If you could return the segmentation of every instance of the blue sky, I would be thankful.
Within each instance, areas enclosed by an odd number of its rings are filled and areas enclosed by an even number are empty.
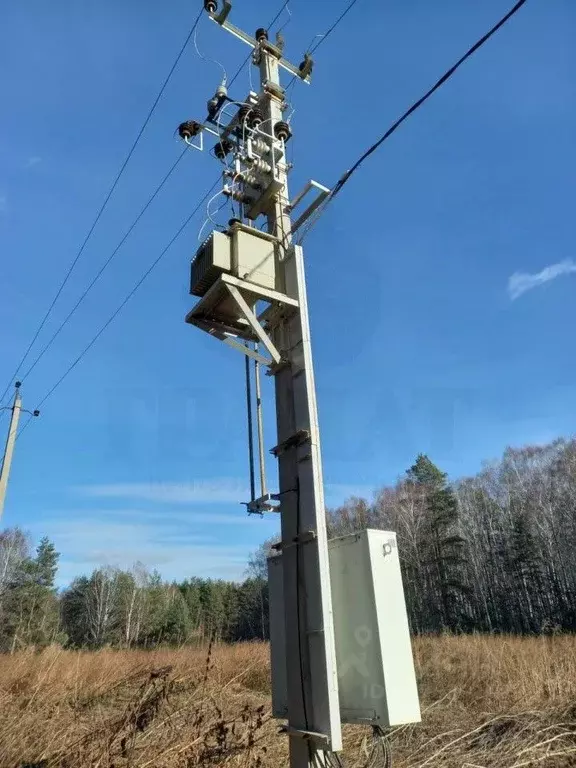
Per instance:
[[[356,174],[306,241],[306,260],[328,503],[393,482],[422,450],[454,477],[473,472],[505,448],[573,433],[576,426],[576,365],[572,351],[576,253],[574,203],[576,104],[576,8],[566,0],[533,0]],[[188,268],[203,218],[200,213],[110,328],[50,400],[18,445],[3,523],[53,537],[63,554],[61,581],[106,562],[126,566],[139,559],[171,578],[195,574],[239,578],[251,549],[278,529],[276,519],[246,519],[239,502],[246,499],[246,458],[242,359],[182,321],[192,302],[187,293]],[[5,3],[0,38],[2,118],[0,122],[1,384],[3,389],[81,242],[197,12],[197,4],[63,0],[57,4]],[[328,185],[485,30],[510,7],[507,2],[361,0],[317,54],[313,85],[294,88],[293,193],[311,177]],[[157,255],[220,171],[208,153],[190,152],[82,307],[22,388],[26,406],[33,408]],[[190,45],[95,234],[40,339],[46,341],[109,254],[181,149],[172,134],[181,120],[201,116],[219,80],[219,68],[198,58]],[[341,6],[291,0],[292,20],[284,30],[288,55],[298,62],[313,35],[324,31]],[[203,18],[197,44],[234,72],[247,48]],[[281,3],[236,2],[233,21],[251,31],[269,21]],[[250,88],[247,68],[231,94],[242,99]],[[268,392],[267,445],[274,445],[273,414]]]

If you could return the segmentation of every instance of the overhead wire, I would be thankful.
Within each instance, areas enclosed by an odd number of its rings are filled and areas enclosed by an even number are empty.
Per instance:
[[[220,181],[220,176],[212,185],[181,225],[174,235],[160,253],[143,274],[109,317],[80,353],[38,403],[37,408],[41,408],[85,356],[104,332],[116,318],[124,307],[130,300],[180,236],[196,214],[206,202]],[[29,418],[22,428],[20,434],[25,430],[30,422]]]
[[[502,26],[518,12],[527,0],[519,0],[516,4],[486,33],[470,47],[462,57],[444,73],[428,91],[405,111],[375,143],[370,146],[340,178],[332,190],[310,220],[299,240],[301,242],[322,215],[330,203],[342,189],[351,177],[372,154],[403,124],[405,120],[417,110],[445,83],[453,76],[460,66],[491,38]]]
[[[81,245],[64,276],[47,310],[32,337],[21,359],[9,380],[3,393],[0,397],[0,403],[4,401],[10,386],[28,357],[30,352],[53,310],[64,288],[68,282],[91,237],[120,181],[129,162],[147,127],[170,80],[196,29],[196,28],[205,9],[201,8],[169,71],[162,84],[159,91],[142,124],[137,135],[130,148],[121,166]]]
[[[525,4],[527,0],[518,0],[511,10],[504,16],[484,35],[448,70],[441,77],[423,96],[419,99],[387,130],[383,136],[361,155],[351,168],[344,173],[324,202],[319,208],[301,237],[300,242],[323,213],[329,203],[341,190],[351,177],[360,167],[381,145],[388,138],[392,135],[403,122],[421,106],[456,72],[458,68],[484,44]],[[217,180],[185,221],[172,239],[122,302],[81,353],[39,403],[40,407],[53,393],[80,361],[110,324],[148,276],[182,232],[192,218],[209,197],[220,180]],[[347,9],[336,21],[314,49],[315,50],[338,25],[357,0],[353,0]],[[284,4],[270,26],[275,22],[287,3]]]
[[[352,9],[356,4],[359,0],[352,0],[327,31],[321,35],[321,39],[308,52],[311,54],[315,52],[328,38],[334,31]]]
[[[181,233],[190,220],[205,202],[219,182],[219,179],[213,185],[158,258],[151,266],[134,288],[83,351],[41,401],[40,405],[45,402],[90,349],[102,333],[114,319],[141,284]],[[204,60],[208,60],[199,49],[196,35],[198,25],[203,12],[203,8],[196,18],[192,27],[155,101],[137,138],[118,175],[110,192],[81,248],[84,248],[119,180],[156,106],[188,43],[193,39],[197,54]],[[89,291],[116,253],[167,180],[182,157],[184,152],[170,170],[111,256],[89,286],[73,309],[26,373],[29,374],[72,316]],[[12,378],[16,375],[25,361],[36,339],[42,328],[40,328],[31,343]],[[267,27],[272,27],[288,5],[290,0],[286,0]],[[227,85],[231,86],[237,78],[252,54],[252,50]],[[65,284],[63,283],[42,324],[43,327]],[[220,63],[210,59],[220,66],[226,80],[226,70]],[[76,262],[81,255],[81,251],[77,254]],[[21,432],[25,429],[29,422],[26,422]],[[75,261],[69,272],[75,267]],[[71,275],[67,274],[66,281]]]
[[[197,54],[201,59],[207,62],[211,62],[221,69],[223,74],[222,79],[222,85],[225,86],[227,82],[227,72],[223,64],[219,61],[211,57],[204,55],[200,50],[198,46],[197,36],[199,24],[194,27],[193,39],[194,47]]]
[[[352,0],[324,34],[315,34],[306,49],[306,55],[310,55],[316,51],[334,31],[352,9],[359,0]],[[294,75],[286,87],[285,92],[293,86],[298,76]],[[317,38],[321,39],[312,47],[312,43]]]
[[[184,149],[178,157],[162,180],[138,214],[115,248],[88,285],[68,314],[61,323],[47,343],[44,346],[21,378],[23,383],[36,367],[44,355],[52,345],[76,312],[82,303],[119,251],[139,222],[148,208],[160,192],[187,152],[189,148],[187,144]]]

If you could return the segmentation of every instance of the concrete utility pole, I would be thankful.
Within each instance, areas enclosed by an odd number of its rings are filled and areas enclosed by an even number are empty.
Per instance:
[[[9,477],[18,430],[19,419],[22,412],[28,413],[32,416],[36,417],[40,415],[40,410],[28,411],[22,408],[22,399],[20,393],[21,382],[15,382],[15,393],[12,406],[0,410],[11,410],[11,417],[0,473],[0,521],[3,513]]]
[[[273,342],[282,354],[282,363],[274,370],[275,383],[278,443],[275,454],[278,458],[284,580],[284,594],[287,661],[288,711],[291,763],[294,768],[316,764],[314,751],[324,747],[336,752],[342,748],[331,597],[320,442],[302,247],[292,245],[292,226],[285,155],[279,161],[276,177],[279,187],[268,217],[268,230],[282,244],[278,261],[278,285],[299,304],[290,318],[280,318],[269,326]],[[278,57],[266,46],[266,40],[261,37],[258,51],[262,94],[268,94],[263,103],[267,106],[264,123],[273,127],[282,124],[283,116]],[[325,738],[306,738],[311,732]]]
[[[290,107],[279,77],[281,68],[302,82],[309,82],[313,62],[307,53],[298,68],[284,58],[282,38],[270,43],[267,29],[259,28],[253,38],[229,22],[231,0],[203,0],[210,18],[253,49],[252,61],[260,70],[260,89],[237,101],[228,96],[225,80],[208,102],[208,117],[202,122],[187,120],[178,127],[179,136],[191,146],[202,151],[205,135],[215,136],[214,155],[224,166],[221,194],[229,198],[234,213],[226,228],[215,229],[198,250],[191,264],[190,293],[200,298],[185,320],[256,361],[256,404],[262,496],[255,498],[250,371],[246,366],[251,493],[247,508],[251,514],[280,513],[282,534],[278,556],[268,560],[273,715],[287,721],[291,768],[316,768],[336,764],[342,745],[341,722],[372,726],[379,735],[384,727],[420,721],[420,711],[395,533],[372,530],[327,542],[320,446],[303,254],[293,238],[331,192],[312,179],[295,198],[289,198],[286,147],[293,133],[283,114]],[[265,477],[260,366],[265,366],[275,385],[277,444],[271,451],[278,461],[279,493],[268,493]],[[214,222],[208,202],[208,218]]]
[[[209,116],[202,124],[190,119],[178,127],[181,138],[201,150],[205,133],[218,137],[213,153],[225,164],[223,194],[239,204],[239,212],[225,233],[214,232],[199,251],[192,265],[191,293],[202,297],[185,319],[266,366],[275,380],[277,444],[271,451],[278,461],[279,493],[270,495],[262,484],[262,496],[247,505],[250,512],[279,512],[281,517],[285,635],[286,645],[287,715],[291,768],[311,768],[327,762],[327,753],[341,750],[342,743],[320,444],[302,247],[293,243],[292,234],[313,212],[330,191],[313,181],[291,202],[289,197],[286,146],[292,132],[282,113],[288,107],[280,80],[280,67],[301,81],[310,82],[311,63],[308,55],[298,68],[283,58],[280,42],[270,44],[266,29],[259,29],[253,38],[227,21],[232,5],[227,1],[219,12],[217,0],[205,0],[204,5],[211,19],[254,49],[253,62],[260,70],[260,93],[250,93],[243,103],[230,100],[223,82],[208,105]],[[290,212],[312,191],[316,198],[293,224]],[[268,235],[252,224],[262,215],[266,219]],[[257,404],[260,409],[260,389],[256,373]]]
[[[20,416],[22,408],[22,399],[20,393],[20,382],[16,382],[13,405],[9,407],[11,414],[10,423],[0,473],[0,520],[3,513],[8,482],[14,450]]]

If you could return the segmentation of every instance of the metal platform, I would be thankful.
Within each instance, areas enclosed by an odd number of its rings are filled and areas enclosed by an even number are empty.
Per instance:
[[[298,302],[283,293],[254,284],[227,274],[222,274],[207,292],[186,316],[186,322],[193,325],[266,365],[279,364],[282,357],[260,321],[272,308],[286,315],[292,314],[298,307]],[[270,358],[265,357],[242,343],[238,340],[260,344],[268,351]],[[255,313],[256,304],[264,301],[268,306],[258,318]]]

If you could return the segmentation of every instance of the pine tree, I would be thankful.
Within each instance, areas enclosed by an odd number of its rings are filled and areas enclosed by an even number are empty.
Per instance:
[[[426,456],[420,453],[415,463],[407,472],[408,482],[422,492],[426,510],[426,525],[424,529],[427,540],[425,559],[428,577],[428,587],[431,593],[430,605],[432,609],[431,628],[446,628],[454,631],[468,628],[471,622],[470,612],[467,603],[467,598],[470,591],[466,575],[466,541],[459,531],[458,506],[456,496],[447,482],[447,476]]]
[[[60,632],[59,606],[54,585],[59,556],[54,546],[47,538],[43,538],[37,548],[35,557],[26,557],[21,560],[18,569],[14,573],[4,598],[5,619],[4,632],[10,639],[10,650],[28,646],[42,647],[54,642],[62,642],[66,639]]]
[[[35,582],[39,586],[49,589],[53,589],[55,584],[55,579],[58,568],[58,563],[60,555],[56,550],[54,545],[47,537],[43,537],[38,545],[34,562],[34,573],[33,577]]]
[[[161,632],[162,642],[172,645],[180,645],[185,643],[189,638],[191,627],[190,618],[187,604],[178,587],[174,584],[169,588],[168,601],[163,618]]]

